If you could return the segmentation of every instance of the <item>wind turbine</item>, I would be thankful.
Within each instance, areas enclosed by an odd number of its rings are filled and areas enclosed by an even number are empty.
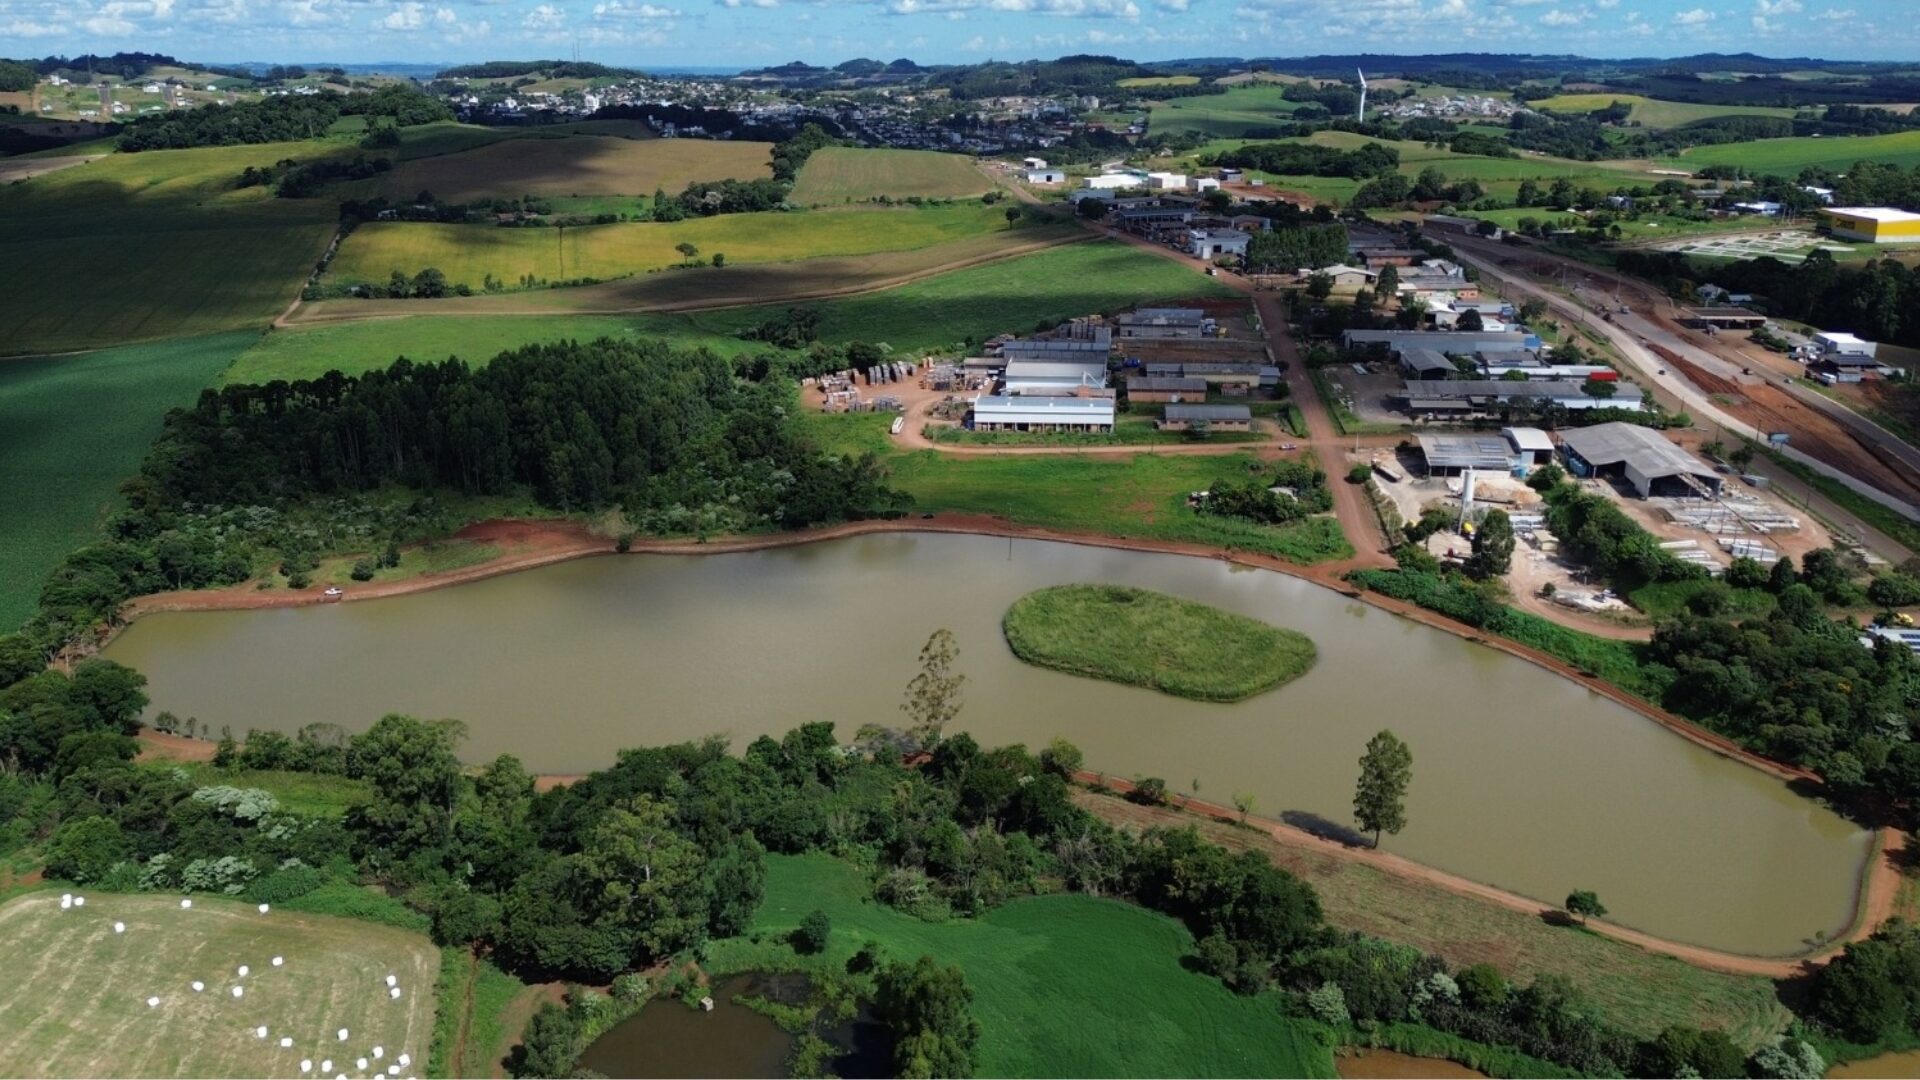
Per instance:
[[[1358,121],[1364,124],[1366,112],[1366,101],[1368,85],[1362,70],[1356,67],[1356,72],[1359,78],[1360,91],[1358,113]]]

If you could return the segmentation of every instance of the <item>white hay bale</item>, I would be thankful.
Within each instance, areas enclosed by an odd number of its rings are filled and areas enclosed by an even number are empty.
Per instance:
[[[397,1065],[388,1065],[386,1071],[388,1076],[393,1077],[397,1077],[401,1068]]]
[[[389,993],[390,999],[397,1000],[401,997],[402,992],[397,986],[389,989]]]
[[[396,1059],[397,1063],[403,1067],[410,1065],[411,1059],[409,1054],[402,1052]]]
[[[191,898],[183,898],[180,902],[180,908],[184,910],[192,908],[192,902]]]
[[[239,986],[235,986],[231,988],[231,993],[234,998],[238,999],[244,996],[244,987]]]
[[[255,1028],[255,1035],[257,1039],[263,1039],[267,1038],[269,1031],[266,1025],[261,1025]]]
[[[62,896],[60,904],[63,911],[72,908],[72,898],[71,894],[66,894]]]
[[[337,1030],[337,1041],[346,1042],[350,1036],[349,1029],[344,1027]]]
[[[271,960],[271,965],[275,967],[279,967],[283,965],[283,957],[279,956],[274,956]]]
[[[299,1065],[299,1071],[303,1074],[311,1072],[313,1065],[312,1059],[302,1059]]]
[[[258,910],[260,914],[268,914],[270,910],[270,905],[266,903],[262,903],[258,905]]]
[[[323,1072],[331,1072],[333,1063],[332,1063],[331,1059],[324,1059],[320,1064],[320,1070]]]
[[[86,901],[84,896],[76,896],[74,899],[74,907],[83,907]]]
[[[384,1058],[384,1050],[382,1046],[374,1046],[371,1051],[371,1057],[376,1060]]]
[[[151,996],[146,999],[146,1003],[149,1008],[154,1008],[158,1006],[160,1002],[159,996]]]
[[[124,922],[116,921],[113,925],[114,934],[123,934],[126,928]]]
[[[197,993],[204,991],[205,985],[202,981],[196,980],[191,983],[192,990]]]
[[[389,974],[385,976],[385,984],[389,987],[393,987],[397,986],[397,977],[393,974]]]
[[[237,971],[237,975],[240,977],[246,977],[250,972],[250,966],[243,964],[238,966]]]
[[[355,1068],[363,1072],[368,1068],[368,1059],[364,1057],[360,1057],[356,1059]]]
[[[290,1037],[284,1036],[279,1039],[279,1045],[283,1048],[290,1048],[293,1043],[293,1039]]]

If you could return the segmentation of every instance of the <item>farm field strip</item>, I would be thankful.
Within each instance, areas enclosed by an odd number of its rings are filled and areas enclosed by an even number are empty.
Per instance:
[[[0,907],[0,954],[10,975],[9,993],[0,999],[0,1076],[297,1076],[299,1060],[334,1060],[334,1072],[366,1073],[356,1062],[381,1046],[380,1070],[408,1054],[407,1073],[424,1071],[433,1024],[439,953],[421,936],[353,920],[288,912],[258,913],[253,907],[215,898],[195,898],[191,910],[181,909],[178,896],[86,893],[87,906],[64,910],[53,892],[37,892]],[[384,978],[394,974],[402,996],[390,999]]]
[[[650,195],[659,188],[676,194],[692,182],[770,177],[771,143],[690,139],[644,140],[598,135],[571,135],[555,138],[530,136],[492,141],[468,149],[407,161],[389,173],[385,187],[391,198],[410,198],[425,189],[441,201],[459,203],[488,198],[516,198],[520,196],[619,195]]]
[[[728,214],[669,223],[625,223],[567,228],[503,228],[490,225],[375,222],[360,227],[341,245],[328,276],[343,282],[385,282],[395,270],[409,276],[428,266],[443,270],[450,283],[464,283],[478,291],[487,277],[513,284],[528,275],[538,280],[609,279],[686,263],[677,246],[685,242],[698,248],[697,262],[722,253],[730,264],[776,262],[916,249],[1007,229],[1002,210],[973,202],[947,206],[891,209],[858,208],[792,213]]]
[[[935,151],[825,147],[808,156],[789,197],[795,203],[805,205],[828,205],[887,197],[951,198],[978,195],[991,189],[992,183],[968,157]]]
[[[1790,108],[1757,106],[1715,105],[1662,100],[1633,93],[1594,93],[1563,94],[1529,103],[1534,109],[1556,113],[1588,113],[1604,109],[1617,102],[1631,106],[1629,119],[1650,128],[1670,128],[1723,116],[1764,116],[1791,118],[1796,110]]]
[[[1871,161],[1910,169],[1920,165],[1920,129],[1883,135],[1835,137],[1796,137],[1696,147],[1665,163],[1670,166],[1697,169],[1710,165],[1738,165],[1761,172],[1793,177],[1805,167],[1822,167],[1844,172],[1859,161]]]

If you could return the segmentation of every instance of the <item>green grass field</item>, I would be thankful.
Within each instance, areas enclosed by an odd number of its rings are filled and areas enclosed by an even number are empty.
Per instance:
[[[1625,241],[1667,239],[1754,230],[1753,219],[1736,217],[1695,220],[1676,215],[1645,213],[1634,219],[1617,221]],[[1562,219],[1574,219],[1577,228],[1585,221],[1580,215],[1539,207],[1482,211],[1461,211],[1464,215],[1493,221],[1510,230],[1515,229],[1521,219],[1530,217],[1540,221],[1558,221]]]
[[[1224,287],[1173,262],[1109,240],[1073,244],[940,275],[875,293],[808,304],[822,312],[821,340],[887,342],[900,351],[940,350],[1008,331],[1027,332],[1039,324],[1144,303],[1226,295]],[[482,362],[503,350],[542,341],[636,335],[663,337],[683,346],[705,345],[727,355],[765,351],[769,346],[733,336],[780,311],[782,305],[681,314],[426,316],[278,329],[261,339],[224,376],[233,382],[312,378],[336,368],[350,373],[385,365],[401,354],[418,359],[442,359],[452,354]]]
[[[1544,111],[1562,113],[1587,113],[1603,109],[1617,102],[1632,107],[1628,119],[1650,128],[1671,128],[1703,120],[1735,115],[1791,118],[1796,110],[1776,107],[1711,105],[1661,100],[1633,94],[1584,93],[1580,94],[1563,94],[1530,103],[1533,108]]]
[[[1285,86],[1271,83],[1232,86],[1225,94],[1177,98],[1151,103],[1149,134],[1168,135],[1196,132],[1212,138],[1239,138],[1254,130],[1289,122],[1290,114],[1302,104],[1283,98]]]
[[[758,965],[842,964],[864,943],[875,942],[887,958],[911,962],[923,954],[962,968],[974,993],[974,1013],[982,1028],[976,1075],[1015,1077],[1094,1076],[1333,1076],[1333,1061],[1312,1024],[1279,1016],[1273,998],[1236,996],[1213,978],[1185,969],[1180,962],[1194,947],[1188,931],[1169,918],[1117,901],[1068,894],[1016,900],[977,919],[931,924],[869,901],[859,870],[830,856],[768,856],[766,894],[752,929],[764,939],[783,940],[813,909],[827,912],[833,927],[828,949],[818,957],[797,957],[787,945],[727,939],[709,946],[714,965],[723,970],[749,970]]]
[[[409,161],[389,173],[385,187],[391,197],[409,199],[424,188],[442,202],[469,202],[485,198],[515,198],[520,196],[649,195],[662,188],[675,195],[692,182],[769,177],[771,143],[698,139],[646,140],[612,136],[574,135],[547,137],[543,134],[506,139],[491,139],[471,148],[424,157]],[[456,126],[444,138],[480,142],[481,137]]]
[[[1141,77],[1118,80],[1114,85],[1125,88],[1156,87],[1163,86],[1187,86],[1196,85],[1201,81],[1200,77],[1191,75],[1172,75],[1168,76]]]
[[[1011,606],[1002,623],[1012,653],[1029,664],[1156,690],[1176,696],[1205,701],[1232,702],[1270,690],[1306,672],[1317,658],[1314,643],[1304,635],[1212,607],[1155,592],[1120,586],[1066,585],[1028,592]]]
[[[793,213],[730,214],[666,223],[627,223],[570,228],[503,228],[490,225],[374,222],[357,229],[341,246],[328,274],[337,283],[385,282],[395,269],[410,276],[427,267],[439,267],[450,281],[480,289],[487,274],[511,285],[527,274],[546,282],[588,277],[610,279],[684,263],[677,244],[695,244],[700,261],[722,252],[729,263],[744,264],[918,249],[1008,227],[1001,209],[970,202],[936,207],[865,208]]]
[[[424,936],[365,922],[278,910],[262,916],[251,906],[205,896],[183,911],[176,896],[89,893],[85,907],[62,911],[57,893],[42,890],[0,907],[0,964],[8,973],[8,992],[0,1001],[0,1075],[40,1077],[161,1076],[229,1077],[298,1076],[300,1060],[332,1060],[332,1073],[367,1074],[356,1062],[378,1045],[390,1065],[404,1052],[414,1062],[408,1072],[424,1068],[432,1034],[439,953]],[[396,974],[404,996],[390,1001],[382,979]],[[243,963],[253,969],[244,979],[235,973]],[[197,994],[189,984],[197,978],[207,987]],[[281,968],[269,963],[276,954],[286,960]]]
[[[1667,164],[1696,169],[1715,164],[1742,166],[1759,172],[1793,177],[1806,166],[1822,167],[1842,172],[1863,160],[1909,168],[1920,166],[1920,129],[1884,135],[1829,138],[1802,137],[1765,140],[1692,148]]]
[[[825,205],[864,201],[883,196],[892,197],[950,198],[977,195],[992,189],[993,183],[965,156],[934,151],[827,147],[812,153],[801,170],[789,198],[800,205]]]
[[[0,491],[6,492],[0,519],[0,632],[12,629],[31,614],[45,577],[69,551],[95,538],[103,518],[118,505],[118,484],[137,471],[167,409],[188,404],[258,337],[249,331],[124,347],[84,355],[0,360]]]
[[[292,299],[332,233],[339,198],[275,199],[266,188],[231,189],[243,167],[353,152],[349,143],[305,142],[120,154],[0,189],[0,294],[7,297],[8,324],[0,352],[15,354],[74,350],[263,325]]]

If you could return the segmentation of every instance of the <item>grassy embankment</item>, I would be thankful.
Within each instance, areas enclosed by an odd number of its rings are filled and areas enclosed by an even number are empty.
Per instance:
[[[254,333],[238,332],[102,350],[88,355],[0,360],[0,492],[6,492],[0,518],[0,632],[12,629],[31,614],[47,573],[70,551],[97,538],[102,520],[119,506],[118,486],[138,469],[169,408],[191,404],[198,391],[258,339]]]
[[[810,155],[798,176],[789,198],[796,204],[814,206],[866,201],[877,198],[950,198],[980,195],[994,186],[969,157],[937,151],[827,147]]]
[[[446,1004],[437,1012],[431,1054],[425,1072],[430,1078],[459,1077],[492,1078],[520,1033],[508,1018],[523,995],[538,991],[463,948],[443,947],[437,997]]]
[[[1029,664],[1135,686],[1202,701],[1234,702],[1271,690],[1305,673],[1317,659],[1314,643],[1304,635],[1205,605],[1155,592],[1122,586],[1070,585],[1045,588],[1024,595],[1011,606],[1002,623],[1012,653]]]
[[[1794,137],[1696,147],[1665,163],[1670,166],[1698,169],[1710,165],[1737,165],[1759,172],[1793,177],[1809,165],[1844,172],[1862,160],[1908,168],[1920,166],[1920,129],[1883,135],[1838,137]]]
[[[304,160],[355,153],[349,143],[315,141],[115,155],[0,189],[0,295],[7,296],[7,331],[0,352],[19,354],[95,348],[166,337],[205,334],[264,324],[291,300],[326,244],[337,216],[337,198],[276,199],[266,187],[232,188],[240,170],[289,158]]]
[[[1755,106],[1715,105],[1661,100],[1640,95],[1602,92],[1596,93],[1563,94],[1529,103],[1532,108],[1547,112],[1567,114],[1584,114],[1604,109],[1615,103],[1631,106],[1629,120],[1649,128],[1671,128],[1724,116],[1765,116],[1791,118],[1796,111],[1790,108]]]
[[[808,304],[821,313],[820,340],[885,342],[904,353],[953,349],[1004,331],[1025,331],[1080,315],[1181,298],[1228,295],[1224,288],[1177,264],[1110,241],[1078,243],[930,277],[874,293]],[[583,315],[494,315],[479,319],[437,315],[280,329],[263,338],[228,370],[224,380],[239,382],[313,378],[333,369],[353,373],[388,364],[399,355],[432,360],[457,355],[479,364],[502,351],[542,341],[655,335],[685,346],[705,346],[727,355],[768,351],[773,347],[734,336],[786,309],[782,304],[681,314]]]
[[[708,947],[712,967],[720,971],[841,967],[856,950],[872,941],[887,959],[911,961],[924,954],[964,969],[974,994],[974,1011],[982,1029],[976,1072],[984,1076],[1332,1076],[1332,1058],[1314,1025],[1280,1016],[1273,998],[1236,996],[1213,978],[1185,969],[1180,960],[1194,949],[1190,934],[1173,919],[1117,901],[1066,894],[1016,900],[975,919],[929,923],[869,901],[862,874],[850,864],[816,854],[767,857],[766,896],[747,937],[722,940]],[[800,956],[785,940],[814,909],[826,912],[833,926],[828,948],[817,956]]]
[[[1156,135],[1170,135],[1196,132],[1212,138],[1242,138],[1250,132],[1290,122],[1290,114],[1303,103],[1284,99],[1285,85],[1258,83],[1234,86],[1222,94],[1175,98],[1150,104],[1149,133]]]
[[[429,1055],[440,954],[421,933],[295,911],[283,904],[266,916],[245,905],[214,897],[196,898],[193,910],[183,910],[173,895],[89,893],[86,907],[63,912],[56,894],[41,891],[15,900],[0,910],[0,960],[9,974],[9,992],[0,1003],[0,1061],[36,1076],[126,1075],[233,1076],[297,1075],[300,1059],[335,1059],[337,1073],[379,1045],[392,1063],[402,1052],[423,1063]],[[399,977],[403,998],[389,1001],[381,981],[389,972]],[[244,979],[234,974],[241,963],[253,969]],[[190,989],[194,978],[206,982],[204,993]],[[345,1043],[334,1037],[340,1027],[351,1031]],[[281,968],[268,963],[277,954],[287,961]],[[125,933],[111,931],[115,920],[125,923]],[[269,1029],[263,1040],[253,1028]]]
[[[676,246],[686,242],[698,248],[697,263],[722,252],[730,264],[779,262],[925,248],[1008,227],[1001,209],[972,202],[946,206],[890,209],[868,208],[799,213],[729,214],[670,223],[625,223],[567,228],[502,228],[494,225],[379,222],[362,225],[341,245],[327,277],[337,283],[385,283],[395,269],[409,276],[428,266],[440,269],[451,283],[464,283],[478,291],[488,275],[512,288],[525,275],[546,282],[587,277],[609,279],[686,264]]]

